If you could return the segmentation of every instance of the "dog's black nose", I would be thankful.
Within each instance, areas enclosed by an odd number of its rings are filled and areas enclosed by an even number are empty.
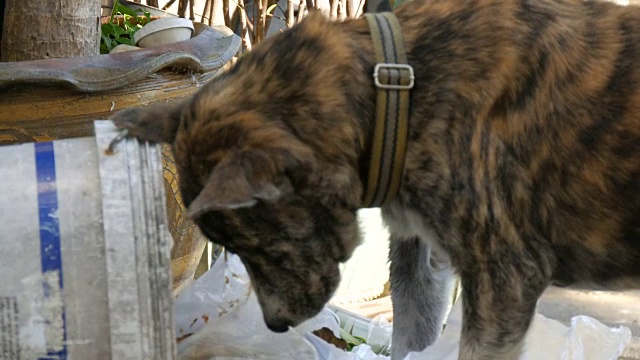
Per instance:
[[[267,327],[272,331],[278,333],[283,333],[288,331],[289,327],[289,323],[285,320],[272,320],[268,322],[267,323]]]

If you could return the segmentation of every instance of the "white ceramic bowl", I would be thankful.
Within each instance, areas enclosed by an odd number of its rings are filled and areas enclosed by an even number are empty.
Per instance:
[[[161,18],[148,23],[134,34],[134,40],[137,46],[145,48],[165,45],[190,39],[194,30],[193,24],[189,19],[168,17],[166,18]]]

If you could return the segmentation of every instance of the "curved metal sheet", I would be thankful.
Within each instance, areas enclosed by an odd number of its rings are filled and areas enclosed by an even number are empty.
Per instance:
[[[242,41],[226,27],[218,26],[211,27],[195,22],[196,35],[189,40],[164,46],[131,51],[114,54],[83,57],[4,63],[0,63],[0,89],[23,83],[40,84],[58,84],[71,87],[82,92],[96,92],[117,89],[144,78],[164,68],[172,68],[179,71],[188,71],[202,73],[217,70],[229,62],[239,49]]]

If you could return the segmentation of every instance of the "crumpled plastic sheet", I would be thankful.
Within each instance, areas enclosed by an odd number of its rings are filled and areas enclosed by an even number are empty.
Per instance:
[[[220,256],[210,270],[179,295],[175,302],[176,336],[178,340],[178,359],[183,360],[228,359],[297,360],[389,360],[389,356],[377,355],[372,349],[388,348],[391,344],[391,325],[381,317],[374,319],[369,327],[367,344],[357,346],[350,352],[343,351],[310,333],[325,326],[336,335],[340,334],[337,316],[326,308],[317,316],[282,334],[273,333],[266,326],[256,297],[250,286],[249,278],[243,265],[236,255]],[[570,327],[537,314],[527,335],[521,360],[604,360],[615,359],[620,355],[631,338],[631,331],[625,327],[611,328],[587,316],[573,317]],[[456,360],[462,322],[461,306],[459,301],[449,315],[446,328],[441,337],[435,344],[422,352],[409,354],[405,360]]]
[[[609,360],[616,359],[621,355],[632,336],[631,330],[625,326],[611,328],[588,316],[577,316],[572,318],[570,328],[558,321],[536,314],[526,337],[523,351],[519,360]],[[424,360],[428,359],[451,360],[457,360],[458,348],[462,326],[462,311],[460,302],[457,302],[449,315],[446,327],[440,339],[431,347],[420,353],[411,353],[404,360]]]
[[[336,336],[340,333],[337,317],[326,308],[317,316],[282,334],[273,333],[266,326],[255,294],[252,290],[246,270],[237,256],[229,255],[227,261],[222,255],[214,264],[211,269],[180,294],[175,303],[176,327],[176,336],[178,340],[178,359],[259,359],[263,360],[306,359],[319,359],[316,350],[304,339],[304,334],[324,327],[331,329]]]

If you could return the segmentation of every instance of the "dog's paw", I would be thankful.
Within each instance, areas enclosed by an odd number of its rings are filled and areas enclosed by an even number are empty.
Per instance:
[[[121,129],[118,133],[118,135],[111,140],[106,151],[107,154],[113,154],[117,145],[122,141],[129,136],[128,130],[124,129]]]
[[[154,123],[154,119],[149,116],[149,112],[145,113],[145,108],[132,108],[119,111],[113,115],[110,119],[121,132],[126,134],[126,137],[134,137],[151,141],[160,142],[162,139],[157,139],[153,134],[154,124],[156,130],[162,127]]]
[[[174,139],[180,120],[180,115],[182,107],[182,102],[167,104],[160,104],[121,110],[114,114],[110,119],[114,123],[116,127],[122,130],[125,135],[122,137],[134,137],[143,140],[159,143],[172,143]]]
[[[109,153],[113,153],[118,144],[127,138],[132,137],[148,140],[146,135],[147,131],[146,129],[150,127],[149,121],[138,107],[131,109],[125,109],[114,114],[110,119],[119,130],[117,135],[109,144],[107,151]]]

